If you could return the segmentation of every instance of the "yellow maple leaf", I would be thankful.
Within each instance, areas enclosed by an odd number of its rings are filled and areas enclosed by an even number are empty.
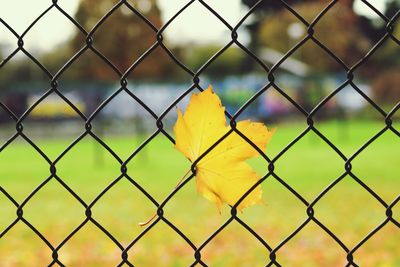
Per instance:
[[[249,189],[256,184],[260,177],[245,160],[259,155],[257,151],[244,139],[237,132],[233,132],[222,141],[196,163],[196,173],[195,173],[197,189],[205,198],[215,203],[220,211],[222,203],[227,203],[233,207]],[[174,128],[176,139],[175,147],[187,157],[192,163],[195,161],[225,134],[231,129],[227,124],[223,106],[218,96],[213,91],[210,85],[207,90],[197,94],[193,94],[184,115],[178,108],[178,118]],[[260,149],[265,152],[266,145],[271,138],[274,130],[268,130],[264,124],[247,120],[237,122],[236,128]],[[262,195],[262,189],[258,186],[237,206],[238,210],[260,202]]]

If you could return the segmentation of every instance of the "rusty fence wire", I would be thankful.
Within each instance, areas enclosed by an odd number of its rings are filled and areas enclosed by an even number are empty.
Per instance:
[[[238,40],[238,29],[260,5],[263,1],[256,2],[236,25],[231,25],[203,0],[192,0],[185,5],[160,28],[154,26],[149,19],[127,1],[123,0],[116,3],[95,25],[90,31],[86,31],[78,22],[59,5],[57,0],[49,2],[49,7],[32,22],[22,34],[18,34],[7,22],[0,18],[0,22],[14,35],[18,47],[0,63],[0,70],[18,53],[23,53],[42,70],[49,80],[49,89],[19,117],[0,101],[0,106],[15,123],[15,132],[0,148],[0,153],[18,137],[24,138],[46,161],[49,167],[49,176],[21,202],[17,202],[0,184],[0,191],[16,208],[16,219],[0,233],[2,239],[18,223],[23,223],[33,231],[48,247],[52,252],[50,266],[64,266],[59,257],[59,251],[86,223],[91,223],[103,232],[121,250],[121,260],[118,266],[126,265],[133,266],[129,258],[131,248],[152,228],[162,221],[183,238],[193,251],[193,265],[208,266],[202,257],[202,252],[209,242],[233,221],[239,223],[265,247],[266,258],[270,258],[265,266],[281,266],[277,253],[283,246],[311,222],[315,223],[339,245],[347,255],[347,266],[358,266],[353,254],[369,239],[389,223],[400,229],[400,222],[394,218],[392,209],[400,200],[400,194],[392,203],[387,203],[371,188],[352,172],[352,161],[385,132],[390,131],[400,138],[400,132],[392,124],[392,118],[400,106],[399,101],[390,112],[386,112],[360,89],[354,82],[354,72],[364,64],[385,42],[392,42],[400,46],[400,41],[393,33],[399,14],[398,10],[393,17],[387,17],[367,1],[361,1],[386,23],[385,32],[368,52],[357,62],[351,66],[346,65],[338,56],[314,36],[314,28],[320,20],[338,1],[332,1],[309,23],[287,3],[282,0],[278,1],[307,28],[307,34],[270,68],[249,49]],[[261,156],[268,162],[268,172],[231,209],[231,217],[204,241],[200,246],[196,246],[184,233],[164,216],[164,207],[194,176],[196,161],[192,166],[192,174],[187,178],[161,202],[156,201],[134,178],[130,177],[127,171],[127,164],[147,145],[158,135],[164,135],[174,144],[174,139],[165,129],[163,119],[186,95],[205,89],[200,86],[200,76],[226,49],[235,44],[257,63],[264,70],[268,79],[267,83],[233,114],[226,114],[230,121],[231,130],[206,151],[202,157],[210,151],[230,133],[236,132],[260,152]],[[335,233],[314,216],[314,207],[323,196],[340,182],[345,176],[349,176],[361,187],[380,203],[387,218],[368,234],[353,247],[347,247]],[[321,48],[327,56],[336,61],[347,73],[347,79],[308,112],[275,83],[274,72],[294,53],[307,42],[312,42]],[[240,202],[254,188],[267,179],[275,179],[303,203],[308,218],[278,245],[273,247],[239,217],[236,208]],[[308,125],[305,130],[280,151],[274,158],[270,158],[261,151],[245,136],[236,127],[236,118],[263,93],[268,90],[274,90],[289,101],[303,116]],[[365,143],[351,156],[347,156],[314,125],[314,118],[325,104],[346,86],[350,86],[378,112],[385,125],[382,129]],[[309,132],[315,132],[343,161],[343,173],[338,177],[312,201],[308,201],[274,172],[274,163]],[[175,19],[195,2],[199,3],[218,19],[231,33],[230,41],[211,57],[195,72],[179,60],[163,41],[164,32]],[[157,213],[156,219],[125,247],[108,230],[92,217],[92,209],[105,193],[118,183],[121,179],[125,179],[142,192],[155,206]],[[86,136],[91,136],[120,163],[120,175],[111,183],[90,203],[86,202],[57,175],[57,163]],[[92,122],[111,100],[124,91],[151,115],[157,128],[127,159],[123,159],[92,131]],[[127,77],[148,56],[157,48],[163,49],[174,63],[192,78],[192,84],[159,115],[138,97],[129,85]],[[89,116],[84,115],[59,89],[58,81],[71,64],[84,54],[87,50],[91,50],[119,76],[120,88],[114,92]],[[59,244],[53,244],[33,225],[24,216],[24,208],[31,198],[51,180],[56,181],[70,193],[85,209],[86,219],[77,227]],[[126,7],[151,28],[157,40],[125,71],[121,71],[104,55],[95,48],[96,39],[92,37],[109,17],[122,6]],[[55,160],[51,160],[24,131],[24,122],[34,108],[52,94],[56,94],[66,102],[80,117],[84,130]],[[80,50],[69,59],[56,73],[52,73],[24,47],[24,38],[34,25],[51,10],[55,10],[67,18],[85,37],[85,43]]]

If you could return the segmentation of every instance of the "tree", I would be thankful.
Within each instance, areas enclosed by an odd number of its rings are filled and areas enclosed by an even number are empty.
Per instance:
[[[385,70],[381,73],[373,80],[372,87],[373,93],[376,100],[383,104],[393,105],[389,107],[392,108],[394,104],[396,104],[400,98],[400,90],[399,86],[400,82],[400,76],[397,68],[393,68],[388,70]]]
[[[93,46],[103,54],[118,68],[124,73],[133,62],[141,56],[152,44],[156,42],[156,34],[139,16],[135,14],[124,5],[123,5],[111,15],[106,20],[93,35]],[[108,0],[86,0],[80,2],[75,18],[86,30],[90,30],[108,11],[114,3],[114,1]],[[170,68],[168,68],[168,58],[161,49],[157,49],[141,63],[139,68],[135,71],[135,76],[143,78],[165,76],[170,75]],[[115,80],[115,76],[109,71],[109,67],[104,64],[98,64],[98,60],[97,56],[88,56],[86,59],[76,63],[80,67],[76,67],[73,74],[74,78],[85,79],[89,77],[98,79],[111,80]],[[156,27],[160,27],[161,23],[160,11],[155,0],[147,0],[145,1],[135,1],[133,5],[153,23]],[[85,45],[85,37],[78,30],[71,42],[71,48],[76,51]]]
[[[385,23],[381,18],[375,19],[368,18],[364,16],[361,16],[359,21],[361,30],[362,30],[367,37],[371,40],[376,41],[376,39],[383,35],[386,31]],[[400,1],[396,0],[387,0],[385,9],[384,14],[384,15],[391,19],[400,8]]]
[[[366,54],[369,49],[386,33],[386,22],[380,18],[365,17],[354,12],[353,8],[354,0],[337,1],[336,6],[340,5],[340,11],[329,10],[314,28],[316,37],[324,43],[341,58],[350,65]],[[252,38],[250,45],[254,51],[263,46],[271,46],[283,52],[287,51],[294,43],[287,34],[287,27],[298,20],[285,8],[281,1],[263,1],[255,11],[253,22],[249,26],[250,34]],[[366,82],[370,82],[375,99],[383,103],[391,103],[399,98],[399,80],[398,69],[400,65],[398,54],[400,48],[398,44],[388,38],[385,44],[378,49],[378,53],[368,59],[368,64],[364,64],[358,69],[362,75],[357,78],[363,78]],[[335,71],[341,68],[328,57],[319,57],[314,48],[306,45],[301,48],[300,59],[323,71]],[[328,1],[310,0],[286,0],[286,2],[309,22],[327,5]],[[400,8],[400,2],[396,0],[386,0],[384,14],[391,19]],[[251,8],[258,0],[241,0],[245,4]],[[399,38],[400,34],[400,28],[395,26],[393,35]]]
[[[208,76],[213,77],[222,77],[222,76],[239,74],[243,72],[242,67],[242,63],[245,57],[243,52],[239,48],[231,47],[226,50],[206,68],[205,72]],[[192,44],[190,50],[183,48],[181,53],[183,54],[183,61],[193,70],[197,70],[211,58],[221,47],[217,45],[198,45]]]
[[[315,36],[323,42],[341,58],[345,59],[345,62],[351,64],[360,59],[385,31],[384,25],[376,26],[378,21],[361,16],[353,11],[354,0],[345,0],[343,1],[338,1],[332,9],[327,12],[314,28],[316,32]],[[256,8],[253,18],[253,22],[249,26],[251,38],[251,46],[254,52],[264,46],[271,46],[285,53],[294,44],[286,33],[290,24],[299,21],[287,9],[281,1],[264,1]],[[308,21],[311,22],[316,16],[330,1],[310,0],[288,0],[284,1]],[[327,71],[334,71],[341,67],[330,59],[318,57],[314,49],[305,45],[301,52],[303,61],[315,66],[318,70]],[[390,18],[400,7],[400,3],[396,0],[387,0],[386,5],[385,14]],[[258,1],[254,0],[241,0],[244,4],[251,7]]]
[[[338,5],[337,8],[333,8],[324,15],[313,28],[314,30],[314,36],[332,51],[340,58],[349,65],[353,64],[363,57],[371,46],[371,42],[367,39],[356,25],[357,21],[357,17],[351,7],[347,5]],[[262,21],[257,37],[260,45],[267,47],[271,47],[283,53],[287,52],[297,41],[292,39],[287,30],[293,23],[300,23],[298,19],[292,14],[285,10],[281,10]],[[343,70],[343,67],[328,55],[325,56],[324,52],[316,45],[309,41],[301,47],[296,55],[299,59],[311,66],[316,70],[324,72]],[[315,17],[327,4],[314,1],[313,3],[300,3],[292,5],[295,10],[302,15],[305,20],[311,22]],[[306,30],[304,25],[304,32]]]
[[[253,13],[253,19],[251,23],[247,25],[249,32],[251,36],[251,41],[250,46],[253,48],[257,48],[258,43],[258,39],[257,37],[260,25],[265,19],[272,15],[287,8],[283,5],[281,1],[262,1],[257,7]],[[304,3],[314,2],[318,2],[318,0],[286,0],[285,2],[290,5],[290,6],[294,4],[303,2]],[[254,6],[259,0],[242,0],[244,5],[250,8]]]
[[[391,107],[399,101],[400,97],[400,75],[399,71],[400,63],[400,59],[398,55],[400,51],[400,46],[389,38],[386,43],[380,50],[379,58],[374,60],[374,65],[376,69],[375,73],[372,73],[371,77],[372,81],[371,83],[373,92],[375,99],[381,103],[386,104]],[[400,29],[398,26],[394,31],[393,35],[399,38],[400,34]]]

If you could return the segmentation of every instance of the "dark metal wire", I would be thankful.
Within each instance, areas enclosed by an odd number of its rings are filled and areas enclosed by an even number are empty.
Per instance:
[[[366,0],[361,1],[386,23],[386,32],[366,54],[363,58],[351,66],[346,65],[338,56],[314,36],[314,28],[326,13],[340,1],[331,1],[310,24],[288,4],[284,0],[279,0],[285,8],[295,16],[307,29],[307,34],[270,68],[261,59],[238,40],[238,29],[264,0],[257,1],[236,25],[232,26],[217,12],[203,0],[191,0],[186,4],[159,29],[126,0],[120,0],[101,18],[89,32],[59,5],[57,0],[53,0],[48,8],[44,11],[19,35],[7,22],[0,18],[0,22],[17,39],[17,48],[0,63],[0,69],[19,52],[23,53],[47,75],[50,88],[31,106],[19,117],[0,101],[0,107],[15,123],[16,131],[0,148],[0,153],[19,136],[31,145],[42,158],[48,163],[50,175],[19,204],[1,185],[0,191],[16,208],[16,219],[0,233],[0,239],[19,222],[23,223],[37,235],[52,252],[52,261],[48,266],[65,266],[58,258],[58,251],[84,226],[90,222],[108,237],[121,251],[121,261],[118,265],[134,266],[129,260],[129,250],[158,223],[163,222],[179,235],[193,249],[194,259],[192,265],[209,266],[202,260],[202,251],[222,230],[235,221],[256,238],[264,248],[269,260],[265,266],[281,266],[277,258],[277,252],[307,225],[313,222],[329,235],[343,250],[347,255],[347,266],[358,266],[353,256],[360,247],[388,223],[400,228],[400,222],[393,217],[393,207],[400,202],[400,194],[392,203],[386,203],[379,195],[352,172],[352,161],[365,149],[385,132],[390,131],[400,138],[400,133],[392,124],[392,118],[400,106],[400,101],[388,114],[354,84],[354,72],[362,65],[385,43],[391,41],[400,46],[400,41],[393,34],[396,21],[400,15],[400,10],[391,18],[387,17]],[[231,130],[223,136],[197,159],[191,166],[192,174],[176,187],[163,201],[159,202],[128,174],[128,163],[148,144],[157,136],[161,134],[174,143],[174,139],[164,128],[163,119],[183,98],[195,91],[204,91],[200,84],[200,76],[222,53],[235,44],[254,60],[266,73],[268,82],[233,114],[225,113],[230,121]],[[231,217],[225,222],[201,244],[197,247],[183,232],[164,216],[164,208],[171,198],[195,176],[195,164],[234,131],[258,151],[268,164],[268,171],[253,187],[249,189],[231,209]],[[387,218],[377,226],[352,248],[348,247],[324,224],[314,215],[314,206],[345,177],[349,177],[381,204]],[[307,42],[312,42],[318,46],[347,72],[346,80],[316,105],[314,109],[308,112],[285,92],[275,81],[274,73],[282,63]],[[314,125],[314,117],[326,103],[346,86],[350,86],[380,114],[386,126],[377,133],[357,150],[354,154],[348,157]],[[291,103],[304,117],[308,126],[273,158],[270,158],[236,128],[236,119],[262,94],[268,90],[275,90]],[[237,207],[252,190],[267,179],[274,179],[295,196],[304,206],[308,218],[274,248],[253,229],[237,215]],[[330,184],[312,201],[308,201],[298,192],[283,180],[275,171],[275,162],[309,132],[313,132],[323,140],[343,161],[344,172]],[[166,28],[188,8],[195,2],[199,3],[214,16],[231,32],[231,40],[205,62],[198,70],[194,71],[181,62],[163,42],[163,34]],[[125,179],[142,192],[154,206],[158,216],[136,237],[125,247],[108,230],[92,217],[92,208],[106,193],[122,179]],[[153,118],[157,128],[125,161],[96,134],[92,130],[92,122],[109,102],[122,92],[126,92],[136,102]],[[57,163],[87,135],[94,138],[120,165],[120,175],[102,190],[92,202],[87,203],[57,175]],[[24,132],[23,122],[36,106],[53,93],[58,95],[77,113],[84,124],[83,131],[53,162]],[[131,90],[127,78],[141,63],[148,56],[157,48],[163,49],[173,62],[191,78],[193,83],[166,108],[159,116]],[[154,34],[157,40],[124,72],[120,70],[104,55],[96,49],[93,35],[112,14],[122,6],[125,6],[143,21]],[[34,226],[24,218],[24,207],[50,180],[55,180],[79,202],[85,210],[85,220],[80,224],[63,240],[57,245],[53,244]],[[120,87],[97,107],[90,116],[85,116],[58,88],[58,80],[69,67],[89,49],[111,69],[120,80]],[[51,10],[57,11],[71,22],[85,38],[85,43],[54,75],[36,58],[24,48],[24,36]]]

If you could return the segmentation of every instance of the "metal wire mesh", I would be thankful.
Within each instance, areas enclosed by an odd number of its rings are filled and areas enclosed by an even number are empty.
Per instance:
[[[358,266],[353,255],[361,246],[388,223],[400,228],[400,222],[393,217],[393,208],[400,200],[400,194],[392,203],[387,203],[371,188],[352,172],[352,161],[372,143],[388,130],[400,138],[400,133],[392,124],[392,118],[400,106],[399,101],[390,112],[386,112],[361,90],[354,82],[354,72],[386,42],[392,42],[400,46],[400,41],[393,34],[396,21],[400,15],[399,11],[391,18],[387,17],[371,4],[366,1],[362,1],[386,23],[386,31],[364,57],[351,66],[346,65],[338,56],[314,36],[314,28],[320,20],[338,1],[332,1],[309,23],[289,5],[285,1],[280,0],[282,5],[307,27],[307,34],[270,68],[244,45],[238,39],[238,29],[263,1],[258,1],[236,25],[232,26],[226,20],[203,0],[192,0],[184,6],[159,29],[127,1],[122,0],[115,4],[96,24],[88,33],[78,22],[58,5],[57,0],[53,0],[47,9],[36,18],[22,34],[18,34],[7,22],[0,18],[0,22],[16,37],[18,47],[0,63],[0,68],[4,67],[18,52],[22,52],[48,76],[50,88],[31,106],[19,117],[0,101],[0,106],[15,122],[16,132],[0,148],[0,153],[18,137],[24,138],[48,163],[50,175],[20,203],[0,185],[0,191],[16,208],[17,217],[9,226],[0,233],[0,238],[4,237],[18,222],[24,223],[45,243],[52,252],[50,266],[64,266],[59,257],[59,251],[84,225],[91,223],[103,232],[121,250],[121,261],[118,266],[126,265],[133,266],[129,259],[129,251],[144,235],[158,223],[163,222],[183,238],[192,249],[194,257],[192,265],[208,266],[202,259],[202,251],[221,231],[234,221],[241,225],[263,245],[270,260],[265,266],[281,266],[277,253],[283,246],[311,222],[315,223],[339,245],[347,255],[347,266]],[[234,114],[226,114],[230,121],[231,130],[206,151],[192,166],[192,174],[160,203],[127,173],[127,164],[147,145],[158,135],[164,135],[174,144],[174,138],[165,130],[163,119],[183,98],[193,92],[204,90],[200,85],[200,76],[226,49],[235,44],[263,68],[269,81],[261,88]],[[196,246],[183,232],[164,216],[164,207],[194,176],[195,164],[225,138],[234,131],[255,148],[268,163],[268,172],[231,209],[231,217],[204,241],[200,246]],[[323,196],[340,182],[345,176],[349,176],[362,188],[380,203],[387,218],[368,234],[353,247],[347,247],[335,233],[314,216],[314,207]],[[326,55],[336,61],[347,73],[347,79],[321,101],[309,112],[302,107],[283,90],[275,81],[274,73],[284,61],[303,46],[307,42],[312,42],[325,51]],[[264,92],[271,89],[276,90],[294,106],[303,116],[307,123],[307,128],[278,153],[274,158],[270,158],[256,147],[251,141],[236,128],[236,119]],[[278,245],[273,247],[237,215],[237,206],[255,187],[267,179],[274,179],[281,184],[303,204],[308,218]],[[314,125],[314,118],[325,104],[346,86],[350,86],[378,112],[385,123],[384,127],[364,144],[351,156],[347,156]],[[309,132],[315,132],[343,161],[344,166],[343,173],[327,187],[312,201],[308,201],[274,172],[274,164],[292,147]],[[163,33],[177,17],[195,2],[199,3],[220,21],[231,33],[230,41],[197,70],[193,71],[177,58],[163,42]],[[157,218],[125,247],[108,230],[92,217],[92,209],[105,193],[118,183],[122,179],[126,179],[139,190],[156,206]],[[102,109],[121,92],[126,92],[153,117],[157,130],[146,140],[125,160],[123,159],[97,135],[92,130],[92,123]],[[120,163],[120,175],[110,184],[90,203],[86,202],[57,175],[57,163],[86,136],[91,136]],[[130,89],[127,78],[131,72],[157,48],[163,49],[174,63],[191,77],[193,81],[190,87],[168,106],[162,114],[158,115]],[[87,50],[91,50],[120,77],[120,88],[111,95],[89,116],[85,116],[58,88],[58,81],[65,71]],[[93,35],[114,12],[124,5],[151,28],[157,40],[123,73],[110,60],[93,46],[95,42]],[[24,121],[36,106],[46,99],[51,94],[57,94],[80,116],[85,131],[65,149],[55,160],[51,160],[24,131]],[[51,243],[41,232],[24,217],[24,206],[51,180],[56,181],[70,193],[85,209],[86,219],[61,242],[57,245]],[[86,38],[86,44],[74,55],[54,74],[50,71],[24,47],[24,37],[41,18],[51,10],[56,10],[68,19]]]

